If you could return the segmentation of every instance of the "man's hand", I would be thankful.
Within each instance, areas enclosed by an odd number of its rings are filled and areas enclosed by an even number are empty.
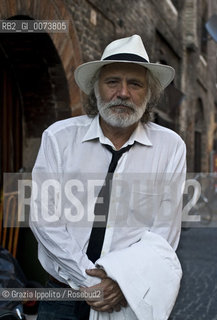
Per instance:
[[[97,290],[97,289],[102,291],[103,296],[103,300],[101,301],[94,301],[92,300],[86,301],[89,306],[96,311],[107,312],[120,311],[121,307],[125,307],[127,306],[127,302],[117,282],[108,277],[104,270],[100,269],[92,269],[90,270],[86,270],[86,273],[91,276],[98,277],[102,279],[101,283],[91,287],[85,289]],[[85,290],[84,288],[81,290]]]

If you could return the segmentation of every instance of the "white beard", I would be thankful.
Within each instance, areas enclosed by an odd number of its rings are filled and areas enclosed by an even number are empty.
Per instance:
[[[99,113],[103,120],[110,125],[114,127],[116,127],[123,128],[128,127],[138,122],[142,117],[146,109],[147,103],[147,97],[141,106],[136,106],[134,103],[125,101],[125,100],[120,99],[116,99],[109,102],[106,102],[102,100],[100,94],[99,95],[98,85],[96,85],[95,88],[95,94],[97,101],[97,105]],[[127,107],[126,108],[122,107],[123,106]],[[121,107],[120,108],[117,106],[121,106]]]

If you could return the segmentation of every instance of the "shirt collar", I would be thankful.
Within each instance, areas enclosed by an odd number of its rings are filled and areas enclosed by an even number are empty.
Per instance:
[[[140,121],[138,125],[131,136],[128,141],[128,144],[134,144],[132,143],[137,142],[146,146],[152,146],[152,144],[148,136],[147,131],[147,126],[144,126]]]
[[[90,125],[90,126],[82,140],[82,142],[93,140],[98,138],[100,142],[100,143],[113,145],[110,140],[106,137],[104,135],[101,128],[99,121],[99,113],[93,120]],[[146,128],[140,121],[137,127],[129,139],[124,146],[137,142],[144,145],[148,146],[152,146],[152,144],[148,137]]]
[[[82,142],[91,141],[89,140],[99,139],[100,142],[106,144],[104,143],[111,144],[111,141],[106,137],[104,135],[101,128],[99,121],[99,114],[97,114],[94,118],[90,125],[90,126],[82,140]]]

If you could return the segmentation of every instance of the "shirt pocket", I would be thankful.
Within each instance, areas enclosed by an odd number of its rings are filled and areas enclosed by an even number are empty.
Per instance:
[[[136,227],[147,227],[148,229],[152,227],[155,218],[158,214],[163,200],[163,194],[161,193],[149,193],[135,190],[131,192],[129,204],[129,213],[127,218],[127,222],[129,226]]]

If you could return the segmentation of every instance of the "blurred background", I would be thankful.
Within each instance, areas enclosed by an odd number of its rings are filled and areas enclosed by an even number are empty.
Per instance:
[[[0,32],[0,182],[1,200],[3,196],[3,172],[31,172],[40,144],[41,134],[49,125],[58,120],[83,114],[82,106],[86,99],[75,84],[73,73],[76,67],[84,62],[100,58],[103,50],[108,43],[118,38],[129,36],[135,33],[141,35],[147,49],[151,61],[170,65],[176,69],[176,75],[174,81],[166,90],[165,94],[154,111],[153,121],[177,132],[185,140],[187,147],[188,172],[217,172],[217,28],[217,0],[111,0],[107,1],[97,0],[0,0],[0,20],[68,20],[68,32],[54,32],[36,33]],[[2,246],[7,248],[16,258],[28,279],[36,280],[44,284],[47,276],[38,263],[36,242],[29,229],[16,227],[11,231],[1,227],[0,232]],[[4,195],[4,202],[10,216],[16,209],[16,189],[13,193]],[[208,316],[200,319],[212,320],[217,318]],[[1,201],[0,212],[2,218],[3,205]],[[184,314],[182,318],[173,319],[188,319]],[[199,316],[190,319],[200,320]]]

